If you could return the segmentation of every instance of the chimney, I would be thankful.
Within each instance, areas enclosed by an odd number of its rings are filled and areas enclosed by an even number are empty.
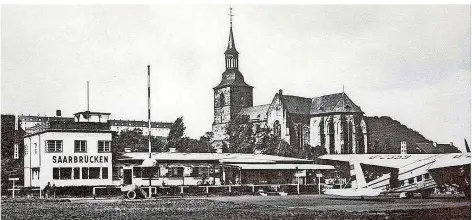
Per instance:
[[[278,93],[280,97],[281,95],[282,97],[283,93],[282,88],[281,90],[280,88]]]
[[[176,153],[176,151],[177,153],[176,148],[169,148],[169,153]]]
[[[61,117],[61,110],[56,110],[56,117]]]
[[[453,142],[450,142],[450,145],[453,146],[454,146]]]
[[[433,142],[433,146],[436,147],[437,147],[437,142]]]

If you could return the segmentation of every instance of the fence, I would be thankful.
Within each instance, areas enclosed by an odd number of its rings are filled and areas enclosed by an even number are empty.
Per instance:
[[[220,195],[256,195],[260,192],[284,192],[290,195],[305,194],[318,194],[318,184],[312,184],[301,185],[295,184],[260,184],[256,185],[250,184],[245,185],[212,185],[190,186],[185,185],[179,186],[152,186],[152,191],[155,196],[187,196]],[[61,198],[68,197],[106,197],[121,196],[123,192],[121,191],[120,187],[114,186],[109,186],[91,187],[71,187],[57,188],[56,196]],[[35,188],[23,188],[18,192],[17,196],[22,197],[29,197],[44,198],[44,192],[37,187]],[[148,186],[138,186],[148,193],[149,189]],[[5,195],[10,196],[11,192],[8,194],[2,194]],[[322,189],[324,188],[322,183]]]

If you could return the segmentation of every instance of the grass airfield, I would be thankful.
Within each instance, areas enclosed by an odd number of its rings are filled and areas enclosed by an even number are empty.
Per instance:
[[[139,219],[223,219],[227,220],[232,219],[470,219],[470,201],[463,198],[450,197],[422,199],[418,198],[408,199],[399,199],[395,197],[379,197],[362,199],[358,198],[349,199],[341,197],[322,195],[293,195],[285,197],[273,196],[266,197],[258,196],[225,196],[166,198],[135,200],[123,200],[118,198],[96,199],[72,199],[50,200],[6,200],[2,201],[1,219]]]

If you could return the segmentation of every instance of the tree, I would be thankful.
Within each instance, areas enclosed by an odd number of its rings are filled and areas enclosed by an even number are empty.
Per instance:
[[[254,153],[256,144],[255,135],[253,129],[253,125],[249,121],[247,117],[238,117],[231,121],[228,125],[226,130],[227,134],[227,141],[229,142],[229,146],[226,150],[230,153]]]
[[[148,136],[144,136],[141,129],[134,129],[132,130],[126,130],[122,131],[118,134],[114,134],[112,138],[112,157],[114,162],[120,157],[125,150],[125,148],[129,148],[133,152],[148,152],[149,148],[148,147]],[[151,136],[151,152],[161,152],[164,150],[165,142],[165,138],[157,136]]]
[[[211,144],[211,140],[213,139],[213,133],[211,132],[206,132],[205,135],[201,136],[199,140],[199,152],[206,153],[214,153],[215,151]]]
[[[327,154],[327,150],[325,148],[318,145],[314,147],[312,147],[311,154],[312,152],[311,157],[306,158],[309,159],[311,159],[315,161],[317,163],[321,162],[321,160],[317,158],[323,155]]]
[[[16,119],[14,115],[3,115],[2,113],[1,118],[1,182],[2,188],[7,188],[11,187],[11,181],[7,180],[11,176],[19,177],[20,181],[16,184],[23,184],[23,172],[24,144],[23,139],[25,132],[21,127],[15,130],[15,119]],[[18,143],[19,159],[14,159],[14,145]]]
[[[167,138],[167,144],[166,148],[172,148],[176,147],[174,145],[184,136],[186,127],[183,121],[183,116],[179,117],[178,117],[172,125]]]

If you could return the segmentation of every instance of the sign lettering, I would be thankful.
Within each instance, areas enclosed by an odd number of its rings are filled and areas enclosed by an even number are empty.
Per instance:
[[[53,156],[52,158],[52,162],[55,163],[108,163],[109,159],[108,156]]]
[[[370,156],[369,159],[407,159],[411,157],[411,155],[373,155],[375,156]]]

